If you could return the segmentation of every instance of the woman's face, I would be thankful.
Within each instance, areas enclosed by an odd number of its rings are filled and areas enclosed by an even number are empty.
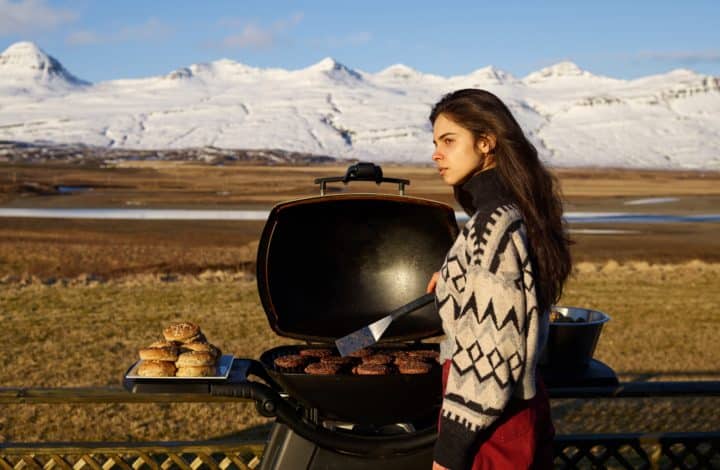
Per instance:
[[[464,181],[482,168],[483,160],[483,155],[476,144],[473,134],[467,129],[454,122],[445,115],[441,113],[435,120],[433,128],[433,141],[435,148],[432,158],[436,165],[441,176],[446,184],[454,186]]]

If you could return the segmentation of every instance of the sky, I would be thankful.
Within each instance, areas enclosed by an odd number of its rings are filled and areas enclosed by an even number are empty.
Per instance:
[[[627,79],[685,68],[720,77],[720,1],[532,1],[380,1],[263,1],[241,0],[174,1],[16,0],[0,0],[0,52],[16,41],[32,41],[61,62],[74,75],[89,82],[164,75],[180,67],[226,58],[257,67],[303,69],[329,56],[354,69],[374,73],[399,62],[423,72],[445,76],[464,75],[489,64],[521,78],[531,72],[567,59],[592,73]]]

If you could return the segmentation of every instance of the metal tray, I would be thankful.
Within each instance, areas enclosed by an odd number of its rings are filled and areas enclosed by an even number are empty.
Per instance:
[[[150,377],[137,375],[137,370],[141,361],[137,361],[126,374],[125,379],[149,381],[190,381],[221,380],[225,380],[228,378],[234,358],[230,353],[226,355],[222,355],[217,365],[218,375],[213,376],[201,377]]]

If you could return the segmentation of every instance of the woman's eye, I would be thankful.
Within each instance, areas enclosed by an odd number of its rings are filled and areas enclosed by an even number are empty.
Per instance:
[[[446,138],[444,141],[444,142],[446,145],[450,145],[453,141],[452,139]]]

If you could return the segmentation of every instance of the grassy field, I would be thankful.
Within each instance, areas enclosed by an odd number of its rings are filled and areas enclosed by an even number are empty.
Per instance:
[[[0,307],[3,336],[4,365],[0,372],[2,386],[58,387],[63,386],[118,386],[125,371],[135,359],[137,349],[158,338],[164,325],[181,318],[197,320],[211,340],[237,356],[257,358],[264,349],[291,342],[276,336],[270,329],[259,302],[254,283],[239,273],[206,272],[199,275],[181,275],[171,282],[156,275],[135,275],[103,283],[94,282],[80,286],[6,284],[0,288]],[[720,349],[714,336],[720,324],[714,308],[720,303],[720,265],[697,262],[675,265],[618,264],[612,263],[583,263],[567,287],[562,304],[597,308],[612,314],[599,343],[596,356],[614,368],[626,380],[644,379],[699,378],[716,375]],[[127,439],[191,439],[227,435],[264,422],[250,405],[204,405],[200,404],[49,406],[0,406],[0,440]],[[558,432],[618,431],[699,430],[716,429],[720,419],[718,400],[606,400],[602,407],[591,401],[564,400],[553,404]]]
[[[0,220],[0,279],[28,280],[35,277],[37,281],[49,280],[82,281],[88,276],[98,276],[108,279],[132,274],[165,273],[193,274],[208,270],[254,271],[256,247],[264,222],[226,221],[171,221],[109,220],[6,218]],[[598,235],[578,233],[571,235],[575,243],[571,248],[575,262],[644,261],[655,263],[681,263],[694,259],[720,263],[720,239],[717,235],[717,224],[695,224],[613,225],[612,228],[627,230],[632,233]],[[597,225],[576,226],[594,229]]]
[[[69,279],[91,275],[112,278],[137,273],[196,273],[207,270],[252,271],[255,263],[256,247],[264,222],[182,221],[145,221],[56,219],[3,219],[0,228],[0,278],[11,276],[23,278],[31,277]]]
[[[261,222],[126,221],[14,219],[0,219],[0,321],[3,326],[0,386],[64,387],[79,386],[118,386],[127,367],[135,360],[136,349],[156,339],[164,325],[181,317],[199,322],[211,340],[236,356],[255,357],[272,346],[289,343],[271,332],[258,298],[252,273]],[[634,233],[621,235],[574,234],[575,273],[567,286],[561,304],[595,308],[611,315],[598,345],[597,356],[628,380],[718,377],[720,349],[714,335],[720,325],[715,306],[720,305],[720,244],[716,224],[612,225]],[[0,167],[4,207],[264,207],[282,200],[316,194],[312,176],[340,174],[345,168],[206,167],[172,164],[139,164],[111,169],[60,167]],[[128,405],[0,406],[0,441],[194,439],[227,435],[266,423],[250,405],[208,405],[198,404]],[[718,174],[558,170],[571,210],[634,210],[672,213],[717,212],[720,190]],[[553,401],[553,412],[559,432],[667,431],[716,430],[720,424],[719,399]],[[411,194],[451,202],[448,190],[437,182],[437,175],[429,168],[388,167],[386,175],[412,178]],[[20,183],[30,181],[46,186],[92,184],[103,188],[69,197],[30,191]],[[673,196],[679,199],[666,205],[624,206],[629,198]],[[374,192],[375,185],[358,185]]]

